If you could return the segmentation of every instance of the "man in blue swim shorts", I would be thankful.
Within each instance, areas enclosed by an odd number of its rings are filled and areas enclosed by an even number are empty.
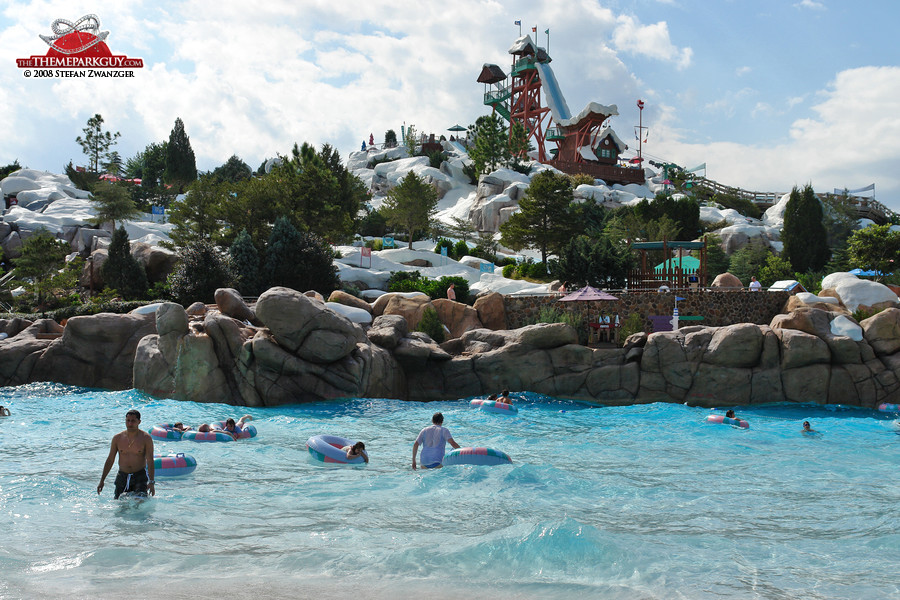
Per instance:
[[[105,480],[118,456],[119,472],[116,477],[114,497],[118,499],[123,492],[130,492],[155,495],[155,489],[153,477],[154,473],[153,441],[149,434],[139,429],[141,418],[140,412],[133,409],[126,413],[126,429],[113,437],[109,452],[97,490],[98,495],[103,490]]]
[[[432,416],[432,425],[423,429],[418,435],[413,446],[412,465],[414,471],[417,467],[416,459],[419,447],[422,444],[421,465],[425,468],[441,468],[447,442],[455,449],[460,447],[455,441],[448,429],[442,426],[443,420],[443,414],[439,412]]]

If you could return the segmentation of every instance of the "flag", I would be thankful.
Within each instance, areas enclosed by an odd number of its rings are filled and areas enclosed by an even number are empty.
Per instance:
[[[706,171],[706,164],[705,162],[691,169],[686,170],[685,172],[688,173],[693,173],[702,170]]]
[[[545,34],[549,35],[549,28],[545,30]]]
[[[686,300],[686,298],[676,296],[676,301],[682,301]]]
[[[644,104],[643,100],[639,99],[637,101],[637,105],[640,110],[641,110],[644,108]]]
[[[537,29],[535,25],[533,28],[532,26],[532,32],[535,33],[536,33]]]
[[[518,20],[514,21],[514,24],[520,26],[521,26],[521,20]]]

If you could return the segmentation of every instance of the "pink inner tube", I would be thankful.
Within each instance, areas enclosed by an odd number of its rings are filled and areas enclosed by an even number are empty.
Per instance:
[[[709,415],[705,420],[710,423],[725,424],[745,429],[749,429],[749,423],[745,420],[726,417],[722,415]]]

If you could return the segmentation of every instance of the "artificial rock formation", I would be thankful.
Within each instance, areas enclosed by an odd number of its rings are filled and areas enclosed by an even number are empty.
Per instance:
[[[288,288],[273,288],[261,295],[254,308],[235,304],[241,301],[226,291],[216,295],[222,304],[191,317],[179,304],[165,303],[152,315],[100,315],[72,318],[64,328],[52,321],[0,321],[0,330],[11,337],[0,341],[0,385],[47,381],[113,389],[137,388],[153,395],[197,401],[256,406],[288,404],[344,397],[388,397],[427,401],[481,395],[505,388],[606,404],[681,402],[707,406],[789,402],[837,403],[872,408],[883,402],[900,403],[900,309],[887,309],[858,324],[847,315],[804,306],[776,317],[767,325],[743,323],[724,327],[687,327],[674,332],[631,335],[623,348],[593,349],[578,344],[575,330],[563,323],[533,325],[513,330],[471,329],[439,346],[425,334],[411,331],[407,318],[400,314],[382,314],[365,328],[328,309],[324,302]]]

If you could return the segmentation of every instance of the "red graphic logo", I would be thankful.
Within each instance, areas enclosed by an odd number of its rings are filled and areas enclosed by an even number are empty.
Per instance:
[[[124,55],[114,55],[105,42],[109,35],[109,31],[100,31],[100,20],[96,15],[88,14],[73,22],[63,19],[58,19],[51,24],[52,35],[39,35],[50,47],[45,56],[32,55],[28,58],[15,59],[19,68],[26,69],[133,69],[143,67],[143,60],[139,58],[130,58]],[[93,73],[87,76],[133,76],[133,73]],[[37,71],[36,76],[53,76],[53,72]],[[70,76],[73,74],[56,71],[55,76]],[[25,71],[26,77],[30,76],[30,71]]]

